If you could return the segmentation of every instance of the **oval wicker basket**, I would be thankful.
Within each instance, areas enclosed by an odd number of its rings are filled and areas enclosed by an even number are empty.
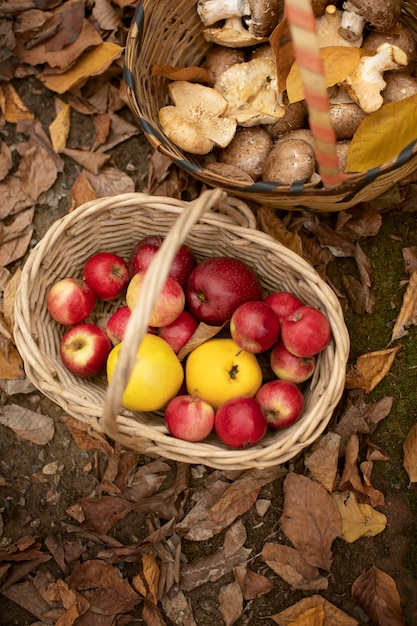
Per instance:
[[[369,171],[347,175],[342,182],[337,182],[337,165],[329,172],[328,183],[316,185],[312,183],[287,186],[266,182],[249,183],[227,178],[204,167],[203,160],[199,157],[183,152],[171,142],[162,130],[158,120],[158,114],[161,107],[169,104],[166,78],[150,76],[154,65],[181,67],[200,65],[210,45],[202,36],[202,24],[196,10],[196,0],[142,0],[136,10],[127,39],[124,72],[129,104],[151,145],[202,182],[212,187],[220,187],[237,196],[263,204],[288,210],[312,209],[318,212],[328,212],[344,210],[360,202],[371,200],[411,174],[417,167],[417,140],[410,143],[393,159]],[[314,34],[308,29],[313,17],[310,0],[286,0],[290,24],[293,15],[300,17],[300,26],[291,33],[297,59],[301,67],[304,59],[311,59],[311,55],[319,56],[318,46],[314,44]],[[323,80],[319,82],[315,74],[308,85],[312,100],[307,102],[311,121],[315,108],[314,101],[328,102]],[[402,20],[417,37],[417,4],[415,0],[403,0]],[[321,139],[321,149],[324,159],[316,149],[316,159],[325,170],[330,157],[336,162],[334,139],[328,142]],[[332,134],[330,118],[319,128],[326,114],[317,107],[315,125],[323,138],[325,130]],[[309,55],[305,54],[307,44]],[[327,150],[322,150],[327,142]]]
[[[22,358],[27,376],[42,393],[59,405],[69,414],[130,448],[150,456],[158,456],[189,463],[203,464],[220,469],[238,469],[273,466],[290,459],[315,440],[325,429],[343,392],[349,347],[349,339],[340,305],[334,293],[309,264],[266,234],[255,229],[253,215],[243,201],[227,196],[221,189],[204,191],[197,200],[189,203],[165,197],[152,197],[141,193],[125,194],[86,203],[53,224],[44,237],[31,252],[24,266],[15,304],[15,343]],[[244,260],[256,270],[266,291],[279,290],[292,291],[306,303],[317,307],[326,314],[331,324],[333,339],[319,357],[316,371],[305,393],[305,410],[301,419],[289,428],[269,433],[259,445],[245,450],[232,450],[223,445],[214,434],[202,442],[192,443],[181,441],[168,435],[161,413],[134,413],[120,409],[121,399],[137,349],[146,331],[150,313],[167,275],[173,256],[184,241],[193,250],[199,260],[205,257],[227,255]],[[139,301],[130,319],[118,366],[109,387],[104,375],[88,379],[77,378],[66,370],[59,357],[59,344],[64,328],[52,320],[45,306],[46,295],[53,282],[65,276],[80,276],[84,262],[93,253],[107,249],[127,258],[134,244],[151,233],[164,236],[163,245],[147,271],[145,295]],[[111,303],[103,304],[99,315],[111,312]]]

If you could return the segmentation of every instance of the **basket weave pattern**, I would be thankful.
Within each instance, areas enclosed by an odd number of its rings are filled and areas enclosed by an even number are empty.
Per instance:
[[[288,460],[314,441],[325,429],[343,392],[349,340],[340,305],[335,295],[308,263],[264,233],[253,228],[251,218],[243,215],[240,224],[222,212],[214,212],[209,208],[225,193],[216,190],[204,192],[196,204],[138,193],[101,199],[85,204],[55,223],[31,253],[24,267],[15,305],[15,341],[24,363],[27,376],[39,390],[73,416],[97,431],[106,433],[127,446],[149,456],[160,456],[188,463],[203,463],[211,467],[237,469],[272,466]],[[259,445],[245,450],[233,450],[226,447],[213,435],[203,442],[189,443],[171,437],[166,430],[161,413],[133,413],[119,408],[119,401],[127,383],[129,370],[121,372],[121,384],[114,374],[114,386],[108,386],[104,375],[88,379],[77,378],[66,370],[59,358],[59,343],[64,329],[49,316],[45,305],[46,295],[53,282],[65,276],[80,276],[84,262],[93,253],[108,249],[127,259],[134,243],[151,233],[165,237],[170,254],[174,254],[183,241],[193,250],[198,260],[211,256],[227,255],[242,259],[255,269],[267,291],[290,290],[308,304],[316,306],[326,314],[332,327],[333,340],[319,356],[317,369],[305,394],[305,411],[301,419],[289,428],[269,433]],[[128,325],[135,338],[124,351],[128,359],[133,357],[147,327],[146,311],[152,307],[159,290],[150,288],[149,294],[140,299]],[[158,253],[155,258],[154,269],[158,275],[168,271],[165,255]],[[102,315],[110,313],[117,305],[102,303]],[[184,218],[192,223],[187,236],[180,221]],[[231,206],[232,214],[240,211]]]
[[[181,151],[164,135],[158,120],[159,109],[169,103],[166,79],[151,76],[152,66],[157,65],[179,67],[200,65],[210,45],[202,37],[203,27],[196,11],[196,0],[165,0],[161,2],[153,0],[143,0],[139,5],[130,29],[126,47],[124,75],[129,103],[151,145],[202,182],[213,187],[220,187],[237,196],[277,208],[296,210],[307,208],[320,212],[342,211],[360,202],[373,199],[415,171],[417,167],[417,141],[410,144],[395,159],[367,172],[348,175],[345,182],[333,187],[320,187],[311,183],[288,186],[265,182],[248,183],[226,178],[205,168],[200,158]],[[413,0],[403,0],[403,21],[417,37],[417,3]],[[286,0],[292,4],[297,0]]]

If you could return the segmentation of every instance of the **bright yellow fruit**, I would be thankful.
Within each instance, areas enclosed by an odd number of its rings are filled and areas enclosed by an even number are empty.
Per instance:
[[[137,359],[132,371],[130,379],[124,391],[122,402],[124,407],[131,410],[144,412],[160,410],[165,407],[169,400],[177,394],[182,384],[184,376],[183,367],[172,349],[166,341],[159,336],[146,333],[137,352]],[[110,382],[116,366],[123,343],[122,341],[112,349],[107,361],[107,377]]]
[[[186,366],[186,382],[188,394],[194,394],[210,403],[214,408],[218,408],[223,403],[233,398],[243,395],[254,396],[262,383],[262,371],[255,355],[244,350],[231,338],[215,338],[207,341],[199,346],[188,355]]]

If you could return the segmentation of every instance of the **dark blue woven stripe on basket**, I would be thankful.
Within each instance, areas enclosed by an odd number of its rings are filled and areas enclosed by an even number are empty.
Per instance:
[[[141,43],[143,34],[144,22],[144,10],[141,2],[136,8],[134,13],[133,20],[136,24],[137,28],[137,37],[139,48],[141,47]],[[123,71],[123,78],[128,87],[134,92],[134,85],[133,76],[131,70],[124,64]]]

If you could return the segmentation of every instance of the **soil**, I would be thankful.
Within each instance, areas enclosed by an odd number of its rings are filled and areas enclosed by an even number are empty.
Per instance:
[[[384,532],[374,537],[363,538],[350,545],[337,538],[333,545],[333,562],[328,589],[321,593],[325,598],[363,624],[368,624],[368,618],[352,599],[351,588],[354,580],[374,564],[393,577],[398,589],[407,626],[417,625],[417,501],[416,484],[410,484],[403,466],[402,442],[416,419],[417,395],[415,381],[417,361],[417,330],[412,327],[403,341],[404,346],[388,375],[367,398],[368,403],[388,395],[394,398],[393,408],[389,417],[379,425],[373,440],[390,454],[390,460],[376,466],[372,484],[385,495],[385,506],[380,509],[390,521]],[[4,548],[26,535],[36,535],[42,543],[49,535],[60,532],[62,522],[73,522],[66,511],[80,499],[93,493],[107,458],[103,452],[81,450],[66,426],[62,410],[36,390],[14,395],[1,391],[3,412],[13,403],[54,418],[56,431],[53,440],[46,446],[35,445],[21,438],[6,426],[0,426],[0,474],[5,481],[0,488],[1,500],[0,505],[4,524],[0,547]],[[403,293],[402,281],[407,278],[402,263],[401,248],[417,245],[416,213],[403,211],[399,206],[383,211],[383,225],[378,235],[362,243],[373,267],[373,290],[376,296],[376,306],[372,315],[356,315],[347,307],[346,318],[352,341],[350,363],[361,354],[386,347],[389,343],[390,331],[398,313]],[[275,584],[272,591],[247,602],[237,625],[263,626],[276,623],[269,617],[311,594],[294,590],[260,560],[260,553],[265,542],[272,539],[284,541],[279,521],[283,506],[282,479],[278,479],[263,488],[259,497],[271,500],[272,505],[261,519],[253,507],[241,517],[248,535],[245,547],[252,549],[250,565],[253,570],[268,577]],[[79,170],[71,159],[64,157],[65,169],[52,190],[56,203],[36,207],[33,244],[41,238],[53,221],[66,214],[71,206],[70,190]],[[112,163],[134,179],[137,191],[142,191],[146,183],[151,150],[142,133],[112,149]],[[187,594],[198,626],[224,623],[217,607],[220,587],[234,578],[230,572],[214,583],[206,583]],[[47,95],[35,78],[14,83],[29,108],[36,111],[45,129],[50,122],[51,108],[45,104]],[[35,616],[4,595],[0,595],[0,624],[4,626],[28,626],[37,622]],[[113,536],[126,545],[149,533],[143,515],[132,513],[114,527]],[[191,561],[201,555],[211,553],[223,541],[224,533],[206,542],[183,542],[184,559]],[[92,130],[85,117],[75,114],[71,126],[70,145],[90,144]],[[351,269],[347,260],[338,258],[331,267],[332,281],[340,284],[343,273]],[[191,495],[214,471],[206,467],[202,478],[192,477],[190,487]],[[1,136],[9,145],[21,139],[8,124]],[[38,571],[49,571],[52,577],[60,577],[56,564],[52,561],[38,566]],[[138,606],[132,613],[131,625],[145,623],[142,618],[142,607]],[[133,119],[127,108],[122,114],[134,124]],[[23,263],[23,259],[8,269],[13,271]],[[91,545],[90,559],[94,556],[95,545]],[[142,457],[139,464],[145,464],[150,460]],[[45,473],[45,467],[52,467],[51,473]]]

